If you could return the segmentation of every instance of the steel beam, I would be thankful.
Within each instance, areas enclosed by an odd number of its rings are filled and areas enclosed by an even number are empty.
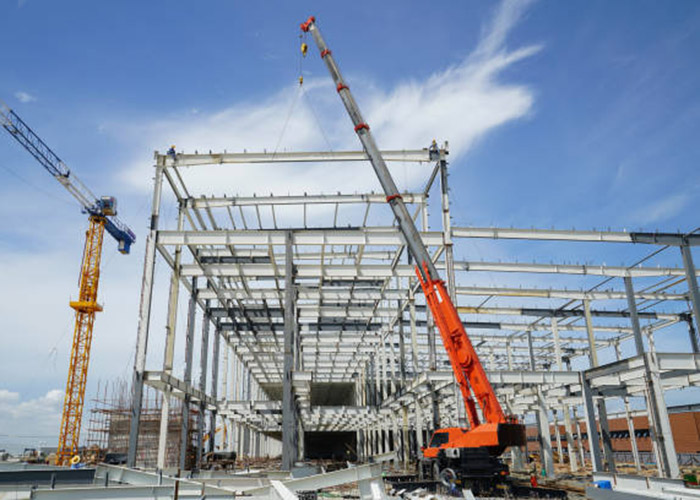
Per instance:
[[[365,151],[326,151],[324,152],[256,152],[230,153],[226,152],[220,153],[196,153],[192,154],[178,153],[174,156],[167,154],[154,153],[158,163],[169,167],[174,166],[183,167],[220,164],[241,164],[301,162],[341,162],[368,161],[369,159]],[[420,163],[435,162],[429,150],[425,148],[416,150],[393,150],[381,151],[385,161],[406,162],[416,162]]]
[[[633,232],[592,231],[572,230],[540,229],[490,228],[465,227],[454,227],[453,236],[457,238],[519,239],[526,240],[568,241],[589,242],[634,243],[681,246],[686,245],[696,246],[700,244],[700,234],[668,233]]]

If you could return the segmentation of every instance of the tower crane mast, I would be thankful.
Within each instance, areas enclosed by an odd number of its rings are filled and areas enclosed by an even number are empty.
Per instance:
[[[392,210],[409,252],[416,263],[416,271],[428,305],[439,331],[464,401],[470,429],[453,428],[436,430],[429,446],[423,450],[424,454],[438,469],[447,468],[457,469],[462,476],[489,476],[507,474],[507,468],[496,459],[509,446],[521,446],[525,444],[524,426],[511,417],[505,415],[475,350],[458,315],[457,311],[409,213],[371,132],[316,23],[312,15],[301,26],[302,32],[311,34],[334,82],[337,91],[353,123],[355,131],[386,195],[386,200]],[[477,414],[476,402],[480,406],[483,419],[483,423]]]
[[[18,142],[79,202],[84,212],[88,214],[89,224],[87,229],[80,276],[78,301],[70,301],[70,307],[75,310],[75,323],[68,375],[66,386],[56,461],[56,465],[64,465],[78,453],[79,440],[95,314],[102,309],[97,300],[103,238],[105,229],[117,242],[119,251],[124,254],[129,254],[131,245],[135,242],[135,235],[131,229],[117,218],[116,199],[112,197],[97,198],[92,192],[30,127],[9,107],[0,100],[0,124]]]

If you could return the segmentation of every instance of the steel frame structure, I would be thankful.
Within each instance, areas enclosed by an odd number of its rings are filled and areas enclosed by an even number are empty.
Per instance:
[[[435,330],[401,239],[383,195],[363,193],[225,196],[196,192],[185,182],[185,171],[214,163],[219,168],[236,168],[236,164],[322,162],[342,163],[367,160],[363,151],[348,152],[155,154],[155,178],[150,232],[147,239],[134,371],[130,466],[137,464],[140,403],[144,383],[164,392],[162,428],[167,429],[168,399],[175,397],[209,415],[212,430],[220,418],[228,428],[228,442],[217,444],[247,455],[283,454],[287,465],[303,455],[303,432],[356,431],[360,459],[388,451],[392,442],[403,462],[425,442],[424,432],[445,424],[465,425],[464,409],[442,349],[437,348]],[[643,394],[651,412],[661,474],[672,477],[677,472],[662,390],[699,384],[697,328],[700,314],[696,272],[691,249],[700,243],[698,234],[452,227],[445,145],[436,152],[425,149],[383,152],[387,162],[415,162],[426,168],[424,189],[402,195],[436,266],[447,278],[448,290],[507,411],[523,416],[533,414],[540,420],[543,457],[551,462],[552,450],[547,421],[563,417],[571,444],[580,421],[587,420],[594,470],[614,470],[604,400],[620,397],[629,411],[629,398]],[[589,243],[680,248],[679,266],[496,262],[455,259],[455,251],[474,239],[548,241],[555,257],[557,244]],[[148,350],[156,260],[163,262],[171,272],[162,364]],[[355,390],[352,404],[333,406],[312,404],[314,387],[323,384],[351,384]],[[666,353],[655,350],[654,333],[688,329],[690,353]],[[306,214],[310,206],[322,206],[334,216],[331,227],[318,227]],[[431,191],[439,189],[440,228],[430,228],[428,211]],[[176,229],[160,228],[161,203],[176,206]],[[177,326],[180,293],[188,294],[187,319],[184,329]],[[300,224],[291,224],[280,216],[292,205],[304,213]],[[185,339],[184,367],[175,366],[175,337]],[[600,366],[598,350],[613,350],[620,362]],[[553,288],[531,287],[532,275],[553,277]],[[491,285],[468,285],[472,276],[491,275]],[[590,286],[591,275],[616,285],[611,289]],[[347,211],[355,222],[349,227],[339,224],[339,210]],[[570,446],[572,470],[582,446]],[[596,419],[600,422],[603,451],[595,437]],[[199,342],[199,370],[194,369],[194,351]],[[212,451],[216,445],[213,434],[206,444]],[[198,314],[202,321],[201,334],[196,327]]]

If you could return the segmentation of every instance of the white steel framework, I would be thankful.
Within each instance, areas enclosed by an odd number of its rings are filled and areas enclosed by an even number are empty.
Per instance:
[[[151,230],[147,240],[134,378],[134,401],[129,462],[133,466],[138,458],[138,427],[143,383],[185,402],[185,412],[194,407],[210,415],[208,449],[220,446],[247,455],[281,454],[281,436],[295,458],[304,454],[304,432],[355,432],[357,456],[361,459],[393,449],[406,462],[426,440],[424,432],[443,424],[465,425],[465,416],[446,357],[439,345],[402,240],[382,194],[361,193],[219,196],[191,191],[181,172],[212,164],[234,169],[243,163],[335,162],[367,160],[364,152],[156,154]],[[696,234],[459,227],[451,224],[445,148],[384,152],[386,161],[417,162],[425,171],[425,186],[402,195],[437,268],[443,270],[459,313],[505,407],[520,416],[562,414],[570,435],[581,417],[600,420],[605,452],[607,420],[598,400],[643,395],[655,417],[661,474],[675,474],[664,424],[665,407],[659,391],[696,385],[700,382],[697,333],[699,300],[691,250],[700,240]],[[613,266],[602,263],[570,263],[567,254],[572,245],[593,243],[651,249],[680,248],[679,255],[660,266],[647,262]],[[550,262],[523,262],[454,258],[477,240],[547,241]],[[149,338],[158,335],[152,327],[151,308],[156,261],[164,263],[171,272],[163,358],[148,352]],[[668,332],[689,339],[687,353],[658,352],[653,339]],[[331,227],[318,227],[306,211],[312,205],[323,205],[334,215]],[[177,214],[175,229],[160,229],[161,203],[172,203]],[[594,468],[614,471],[614,459],[601,455],[597,440],[591,448]],[[440,228],[430,228],[429,205],[431,191],[439,190]],[[281,214],[289,206],[301,207],[304,219],[297,225],[282,221]],[[355,222],[349,227],[337,224],[339,207],[349,208]],[[599,353],[614,352],[619,360],[611,364],[598,363]],[[214,427],[227,426],[227,442],[216,442]],[[184,344],[184,366],[176,366],[176,345]],[[188,304],[186,325],[177,325],[178,311]],[[164,404],[161,429],[167,429],[168,402]],[[199,342],[199,371],[193,355]],[[164,453],[159,456],[159,466],[164,468]]]

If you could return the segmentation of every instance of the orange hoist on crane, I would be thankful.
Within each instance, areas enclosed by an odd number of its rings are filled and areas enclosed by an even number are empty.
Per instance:
[[[128,254],[131,246],[135,241],[135,236],[130,228],[117,219],[116,201],[114,197],[96,197],[70,170],[65,164],[17,114],[0,101],[0,124],[52,175],[78,200],[89,219],[81,269],[78,301],[70,301],[70,307],[75,310],[75,326],[64,403],[56,461],[56,465],[65,465],[77,455],[78,449],[87,375],[95,314],[103,309],[97,302],[97,297],[103,237],[105,229],[117,242],[120,253]]]

